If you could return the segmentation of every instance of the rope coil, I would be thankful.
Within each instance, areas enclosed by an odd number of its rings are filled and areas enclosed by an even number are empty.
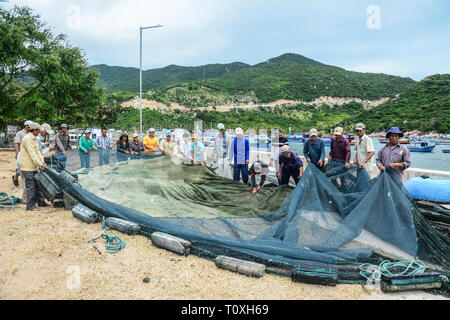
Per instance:
[[[88,241],[89,243],[94,242],[100,238],[106,240],[105,246],[108,252],[109,253],[113,254],[118,252],[123,249],[126,245],[126,242],[121,239],[120,237],[116,236],[111,236],[109,235],[105,225],[106,218],[102,215],[102,227],[105,233],[95,238]]]
[[[379,264],[378,267],[370,271],[369,268],[375,266],[367,263],[359,266],[361,276],[368,280],[372,280],[372,276],[376,273],[389,277],[399,276],[403,275],[410,276],[424,273],[427,268],[424,264],[419,261],[414,260],[412,261],[405,261],[393,262],[386,260]],[[401,268],[403,271],[399,272],[393,271]]]

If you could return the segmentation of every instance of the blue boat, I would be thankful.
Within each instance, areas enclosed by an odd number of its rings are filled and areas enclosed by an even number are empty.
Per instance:
[[[434,150],[435,146],[435,144],[433,144],[427,141],[421,141],[423,142],[414,143],[410,145],[407,146],[410,152],[431,152]]]
[[[446,178],[427,178],[418,177],[407,180],[404,185],[409,194],[413,199],[422,200],[427,200],[442,203],[450,203],[450,179]]]

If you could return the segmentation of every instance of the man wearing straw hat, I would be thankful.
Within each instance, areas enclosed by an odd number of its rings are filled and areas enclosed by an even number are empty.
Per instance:
[[[27,199],[26,204],[26,210],[31,211],[36,210],[36,204],[40,206],[46,206],[44,198],[36,183],[34,176],[37,172],[37,168],[40,167],[43,171],[47,168],[42,155],[39,150],[37,138],[40,132],[40,125],[37,123],[32,123],[26,136],[22,140],[20,148],[21,155],[20,158],[20,164],[21,172],[25,179],[26,195]]]

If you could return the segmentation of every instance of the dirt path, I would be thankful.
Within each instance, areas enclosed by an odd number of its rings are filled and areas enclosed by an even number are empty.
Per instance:
[[[359,285],[341,285],[330,287],[293,283],[289,278],[267,274],[262,279],[250,278],[217,268],[213,262],[193,256],[182,257],[153,246],[150,240],[142,236],[128,236],[111,230],[111,235],[119,235],[126,243],[126,248],[116,254],[107,254],[103,239],[91,244],[87,241],[103,233],[100,224],[88,225],[74,218],[70,211],[54,208],[47,208],[29,214],[21,204],[19,207],[6,211],[0,211],[0,299],[211,299],[359,299],[442,299],[442,297],[419,293],[384,294],[374,287],[366,287],[368,293]],[[21,197],[22,189],[13,186],[11,177],[15,169],[14,152],[0,152],[0,191]]]

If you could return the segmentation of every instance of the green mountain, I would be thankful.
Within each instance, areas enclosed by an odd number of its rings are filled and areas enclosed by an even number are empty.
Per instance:
[[[144,127],[163,127],[174,128],[178,126],[189,129],[193,129],[194,121],[202,120],[205,127],[214,127],[217,123],[222,122],[229,128],[241,127],[245,129],[270,129],[279,125],[286,133],[290,126],[293,132],[307,131],[313,127],[325,133],[338,126],[342,126],[347,131],[352,131],[356,123],[361,122],[366,123],[367,133],[385,131],[393,126],[397,126],[404,131],[418,130],[424,132],[436,131],[440,133],[450,133],[450,74],[431,76],[419,82],[392,99],[376,107],[366,110],[361,103],[352,102],[342,105],[329,106],[325,105],[319,106],[302,104],[277,107],[265,107],[261,106],[256,109],[250,110],[242,108],[235,108],[228,112],[208,111],[195,108],[189,111],[182,112],[177,109],[169,108],[163,112],[147,109],[143,109],[143,119]],[[114,125],[116,128],[125,129],[136,128],[139,122],[139,110],[131,108],[119,117]]]
[[[337,67],[327,65],[297,54],[289,53],[252,66],[238,62],[223,65],[218,64],[195,67],[183,67],[172,65],[162,68],[145,71],[143,77],[143,91],[153,90],[148,97],[166,103],[175,102],[192,107],[228,103],[265,103],[283,99],[311,101],[320,96],[347,97],[375,100],[384,97],[393,97],[416,83],[413,79],[383,74],[353,72]],[[104,86],[111,91],[132,91],[137,92],[139,88],[139,70],[134,68],[110,67],[103,65],[92,66],[100,71],[100,85]]]
[[[285,99],[310,101],[321,96],[346,97],[353,97],[374,100],[384,97],[391,97],[416,83],[412,79],[382,74],[351,72],[338,67],[323,64],[299,55],[287,54],[281,56],[242,70],[227,74],[219,78],[199,81],[203,85],[212,89],[226,91],[230,93],[243,93],[254,92],[261,103]]]
[[[364,122],[369,132],[387,131],[391,126],[396,126],[405,131],[418,130],[424,132],[436,131],[442,133],[450,133],[450,74],[437,74],[424,79],[409,89],[402,92],[399,96],[388,101],[372,109],[363,111],[351,119],[352,123]],[[348,125],[351,121],[346,120]]]
[[[230,72],[249,67],[249,65],[238,62],[227,64],[211,64],[194,67],[187,67],[172,65],[162,68],[154,69],[143,71],[143,91],[146,91],[188,81],[218,77]],[[108,91],[126,91],[139,92],[139,69],[131,67],[109,66],[103,64],[91,66],[99,71],[99,85],[106,87]]]
[[[189,107],[197,107],[230,103],[246,104],[250,102],[257,104],[262,104],[282,99],[310,101],[321,96],[344,97],[351,97],[369,100],[375,100],[385,97],[393,97],[416,83],[413,79],[383,74],[352,72],[336,67],[327,65],[296,54],[286,54],[256,65],[225,74],[216,78],[186,82],[158,89],[150,94],[149,98],[165,103],[176,102]]]

